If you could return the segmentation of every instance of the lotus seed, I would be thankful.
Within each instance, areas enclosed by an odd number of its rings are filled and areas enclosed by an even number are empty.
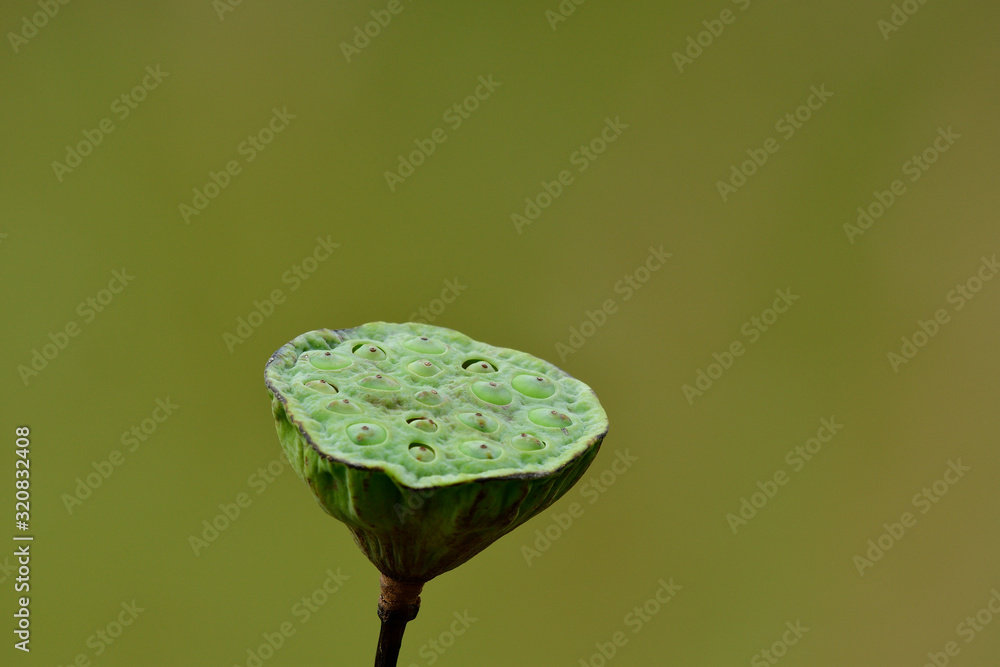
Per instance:
[[[421,377],[431,377],[441,372],[441,369],[437,367],[434,363],[428,360],[420,360],[409,363],[407,367],[409,371]]]
[[[376,375],[364,378],[358,383],[362,386],[369,389],[384,391],[394,391],[399,389],[401,385],[392,378],[376,374]]]
[[[496,367],[490,363],[480,359],[474,359],[465,362],[462,367],[471,372],[483,374],[484,373],[489,373],[496,372]]]
[[[308,361],[316,368],[322,370],[339,370],[348,366],[352,363],[351,360],[339,355],[328,351],[323,353],[313,353],[308,355]]]
[[[402,343],[403,346],[412,351],[424,354],[443,354],[448,349],[445,345],[437,341],[432,340],[427,337],[423,337],[414,338]]]
[[[432,433],[438,430],[437,424],[432,419],[426,418],[415,418],[407,420],[407,421],[411,426],[417,429],[428,433]]]
[[[493,444],[481,441],[472,441],[463,443],[459,447],[459,451],[471,458],[483,460],[492,460],[500,458],[503,451]]]
[[[459,421],[469,427],[481,432],[488,433],[496,431],[499,426],[498,422],[494,419],[481,413],[463,413],[458,416]]]
[[[410,455],[416,460],[422,463],[429,463],[435,459],[436,455],[433,449],[425,445],[417,443],[410,444],[409,451]]]
[[[556,428],[564,428],[572,425],[572,420],[566,415],[555,410],[551,410],[544,408],[537,408],[528,413],[528,418],[533,422],[541,426]]]
[[[358,344],[353,350],[356,355],[369,360],[382,360],[386,359],[386,355],[384,351],[375,345],[365,344]]]
[[[325,380],[319,379],[321,380],[313,380],[305,382],[305,386],[317,391],[334,394],[339,392],[336,386],[329,383]]]
[[[488,403],[496,405],[506,405],[510,403],[512,399],[511,393],[504,387],[495,382],[477,381],[472,386],[472,392],[480,399]]]
[[[332,402],[327,406],[329,410],[338,414],[345,415],[350,415],[361,414],[362,412],[361,408],[345,397],[344,399]]]
[[[545,443],[537,437],[523,433],[511,439],[512,446],[521,451],[528,452],[540,450],[545,447]]]
[[[388,435],[386,429],[377,424],[360,423],[351,425],[347,427],[346,432],[349,439],[356,444],[365,446],[381,444],[387,439]]]
[[[437,406],[444,402],[444,397],[435,390],[422,390],[416,393],[415,396],[416,400],[428,406]]]
[[[545,377],[523,374],[515,377],[512,381],[513,388],[523,394],[532,398],[544,399],[552,396],[555,392],[555,386],[553,382]]]

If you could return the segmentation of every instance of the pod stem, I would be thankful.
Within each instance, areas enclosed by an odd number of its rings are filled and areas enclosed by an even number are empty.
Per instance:
[[[375,658],[375,667],[396,667],[399,653],[406,624],[415,618],[419,610],[420,602],[420,595],[424,582],[404,582],[393,579],[382,574],[380,578],[380,592],[378,606],[378,615],[381,621],[381,626]]]

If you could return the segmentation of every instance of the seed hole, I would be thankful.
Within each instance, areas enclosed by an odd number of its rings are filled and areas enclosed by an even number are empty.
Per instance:
[[[349,439],[356,444],[364,446],[382,444],[387,438],[387,432],[385,428],[377,424],[359,423],[347,427],[346,432]]]
[[[441,404],[445,401],[445,397],[435,390],[431,389],[429,390],[422,390],[416,393],[415,396],[416,400],[428,406],[436,406]]]
[[[343,415],[354,415],[361,414],[362,410],[359,406],[345,397],[344,399],[332,401],[327,407],[332,412]]]
[[[359,384],[364,388],[382,391],[395,391],[399,389],[401,385],[397,381],[390,377],[378,374],[367,377],[360,380]]]
[[[326,380],[321,379],[319,380],[309,380],[303,384],[313,390],[325,393],[334,394],[338,393],[339,389],[334,385]]]
[[[505,387],[494,382],[479,381],[474,383],[471,388],[474,395],[484,401],[496,405],[506,405],[510,403],[512,399],[512,395]]]
[[[499,426],[498,422],[490,416],[479,413],[463,413],[458,415],[457,419],[470,428],[485,433],[490,433],[496,431]]]
[[[529,420],[538,425],[553,428],[565,428],[573,424],[572,420],[565,414],[555,410],[550,410],[543,408],[538,408],[529,412],[528,416]]]
[[[522,374],[517,376],[512,380],[511,384],[515,390],[529,397],[542,399],[550,397],[555,393],[556,388],[555,383],[546,377],[534,375]]]
[[[496,365],[484,359],[469,359],[462,363],[462,368],[471,372],[478,373],[490,373],[498,371]]]
[[[434,449],[425,444],[414,442],[409,444],[409,453],[416,461],[423,463],[428,463],[434,460],[436,456]]]
[[[502,454],[502,450],[494,444],[482,441],[470,441],[462,443],[459,447],[459,451],[470,458],[482,460],[491,460],[499,458]]]
[[[521,451],[528,452],[542,450],[547,445],[544,441],[534,436],[522,432],[521,434],[512,438],[511,443],[513,447]]]
[[[350,359],[338,354],[327,351],[322,353],[310,353],[307,358],[311,365],[316,368],[322,370],[339,370],[348,366],[352,363]]]
[[[371,360],[382,360],[386,358],[386,353],[381,347],[369,342],[355,344],[352,348],[352,352],[356,355],[363,358]]]
[[[427,417],[414,417],[406,420],[409,425],[417,429],[428,433],[432,433],[438,431],[438,426],[434,420]]]
[[[412,373],[420,377],[431,377],[441,372],[441,369],[428,359],[421,359],[412,362],[407,365],[408,370]]]
[[[442,343],[425,336],[422,336],[405,341],[402,345],[408,349],[423,354],[434,354],[432,355],[443,354],[448,348]]]

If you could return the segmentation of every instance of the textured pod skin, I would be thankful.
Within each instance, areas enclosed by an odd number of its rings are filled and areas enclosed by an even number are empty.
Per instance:
[[[556,501],[578,481],[593,460],[607,431],[607,417],[590,389],[556,367],[523,353],[485,345],[454,331],[429,325],[377,323],[352,329],[309,331],[279,349],[267,363],[265,377],[279,440],[294,470],[309,485],[323,510],[347,525],[361,549],[381,573],[398,581],[424,582],[461,564]],[[333,399],[348,395],[366,414],[342,422],[365,420],[384,425],[391,436],[406,429],[402,417],[427,413],[441,424],[440,439],[407,433],[430,447],[433,464],[421,464],[399,454],[399,442],[365,448],[349,441],[334,415],[318,406],[301,384],[316,386],[313,373],[295,375],[304,354],[324,354],[328,349],[348,360],[347,345],[357,340],[372,341],[378,350],[360,349],[364,359],[351,358],[352,366],[323,375],[341,389]],[[540,427],[523,419],[529,409],[545,401],[510,390],[516,399],[509,405],[493,405],[464,390],[479,381],[476,372],[494,373],[494,368],[463,370],[453,360],[476,352],[501,368],[496,377],[503,391],[501,376],[508,365],[527,370],[557,384],[561,391],[550,400],[562,399],[575,423],[572,430]],[[415,372],[403,372],[394,341],[403,336],[428,336],[432,342],[442,341],[459,356],[444,354],[434,362],[458,378],[451,384],[442,379],[435,385]],[[524,423],[536,432],[554,432],[546,451],[525,453],[513,449],[503,434],[519,431]],[[493,410],[490,424],[501,424],[497,434],[481,434],[451,418],[466,409]],[[500,461],[475,461],[457,451],[458,440],[475,435],[500,453]],[[446,403],[431,409],[409,400],[409,396],[430,386],[447,387]],[[380,382],[393,382],[388,392],[372,384],[375,371]],[[437,472],[422,477],[410,471],[425,468]],[[442,473],[444,464],[454,468]],[[350,378],[365,376],[359,383]]]

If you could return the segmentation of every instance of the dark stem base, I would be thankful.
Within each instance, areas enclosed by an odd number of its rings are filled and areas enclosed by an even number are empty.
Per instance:
[[[415,618],[419,610],[420,602],[419,594],[424,583],[400,582],[382,575],[378,611],[378,615],[381,621],[381,628],[376,651],[375,667],[396,667],[406,624]]]

